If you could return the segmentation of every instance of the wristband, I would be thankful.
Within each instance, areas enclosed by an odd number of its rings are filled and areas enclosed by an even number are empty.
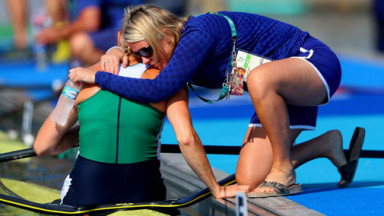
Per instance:
[[[117,48],[118,49],[122,51],[124,53],[125,53],[124,49],[119,46],[114,46],[110,48],[105,52],[107,53],[113,49]]]

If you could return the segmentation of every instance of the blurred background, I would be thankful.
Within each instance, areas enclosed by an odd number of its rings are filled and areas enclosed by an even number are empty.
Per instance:
[[[344,137],[344,149],[348,148],[349,143],[354,127],[361,126],[367,128],[367,134],[364,149],[383,150],[384,100],[384,0],[150,0],[145,3],[155,4],[168,9],[180,16],[194,15],[210,11],[230,10],[257,13],[295,25],[326,43],[337,53],[340,58],[343,70],[343,76],[340,88],[329,105],[320,108],[317,132],[305,132],[299,138],[299,142],[331,129],[340,129]],[[49,27],[53,22],[44,22],[47,18],[47,14],[42,12],[46,5],[45,0],[0,0],[0,153],[31,146],[38,130],[55,105],[62,88],[67,79],[69,69],[83,64],[74,58],[75,50],[58,52],[62,47],[59,42],[44,46],[36,42],[34,36],[41,26]],[[233,97],[228,101],[223,101],[213,105],[204,104],[191,92],[190,97],[190,107],[195,127],[205,145],[240,145],[253,110],[249,97]],[[0,175],[35,182],[60,189],[62,180],[71,166],[72,162],[63,164],[64,159],[53,162],[33,160],[27,165],[9,165],[1,164]],[[301,167],[298,171],[298,180],[312,187],[334,187],[339,177],[336,171],[329,161],[320,160]],[[383,167],[383,159],[363,159],[356,177],[360,187],[384,187],[384,172],[378,173],[376,167]],[[234,173],[236,166],[237,156],[227,156],[209,155],[212,166],[228,173]],[[16,30],[9,5],[9,1],[16,2],[16,11],[25,6],[24,14],[26,26],[24,30]],[[336,205],[309,206],[313,203],[306,203],[307,197],[296,196],[298,202],[315,209],[324,211],[324,206],[330,206],[327,215],[337,215]],[[170,125],[166,122],[162,138],[163,143],[177,143]],[[67,13],[66,17],[70,20],[76,18],[72,1],[65,1]],[[197,89],[204,96],[212,99],[218,96],[218,91]],[[366,197],[354,203],[366,203],[362,211],[375,207]],[[73,153],[67,153],[58,157],[73,159]],[[312,170],[318,170],[324,174],[320,176]],[[314,197],[318,201],[329,196]],[[339,207],[342,215],[345,205]],[[38,17],[43,14],[43,21]],[[327,183],[319,186],[318,182]]]
[[[223,10],[240,11],[256,13],[279,19],[297,26],[305,30],[318,37],[337,51],[350,52],[358,54],[371,54],[377,51],[376,43],[378,31],[378,21],[376,18],[374,6],[374,0],[339,0],[337,1],[327,0],[226,0],[147,0],[146,2],[158,5],[168,9],[181,16],[185,16],[197,14],[209,11],[218,11]],[[2,51],[6,50],[12,43],[12,25],[10,22],[9,11],[6,5],[6,0],[0,0],[0,29],[1,45]],[[25,0],[28,4],[27,12],[28,16],[35,14],[44,7],[43,0]],[[33,44],[32,30],[29,27],[29,34],[28,43]]]
[[[383,51],[378,48],[383,39],[379,39],[379,29],[383,27],[383,20],[379,21],[378,16],[375,12],[375,0],[267,0],[151,0],[146,2],[165,7],[180,16],[185,16],[197,14],[209,11],[218,11],[222,10],[241,11],[262,14],[289,23],[309,32],[314,36],[325,42],[340,55],[353,55],[359,58],[367,58],[379,61],[383,59]],[[32,22],[34,17],[41,12],[45,5],[43,0],[31,0],[19,1],[27,4],[25,14],[27,27],[26,32],[26,42],[24,53],[13,54],[16,48],[16,41],[15,30],[10,17],[10,9],[7,5],[7,0],[0,0],[0,60],[4,68],[0,68],[4,72],[0,74],[0,105],[0,129],[6,131],[11,129],[18,134],[23,133],[21,127],[24,103],[30,97],[34,103],[34,107],[31,124],[31,133],[35,134],[55,102],[47,99],[52,99],[65,81],[67,71],[71,66],[68,58],[58,64],[49,61],[50,67],[44,68],[42,73],[29,77],[32,73],[25,70],[40,70],[30,64],[36,57],[34,47],[35,42],[34,35],[35,27]],[[23,61],[28,67],[21,69],[23,73],[19,73],[4,70],[18,70],[13,64],[20,65]],[[54,44],[48,49],[55,49]],[[72,9],[69,5],[68,11]]]

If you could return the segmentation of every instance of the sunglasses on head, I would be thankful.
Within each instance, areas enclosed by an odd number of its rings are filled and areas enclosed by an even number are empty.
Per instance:
[[[143,57],[144,57],[148,58],[153,56],[153,50],[151,46],[147,46],[149,47],[145,47],[136,52],[133,52],[133,54]]]

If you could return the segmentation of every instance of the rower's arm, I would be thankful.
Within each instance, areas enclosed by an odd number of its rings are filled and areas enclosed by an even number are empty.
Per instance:
[[[208,187],[214,196],[217,196],[220,192],[220,187],[216,180],[202,144],[198,136],[193,127],[188,107],[188,94],[186,89],[182,89],[167,102],[167,116],[175,132],[177,140],[179,144],[182,153],[185,159],[188,164],[197,175]]]
[[[207,186],[215,197],[218,198],[234,197],[237,192],[246,193],[249,189],[249,185],[240,185],[220,186],[216,180],[200,139],[193,127],[188,105],[188,93],[186,89],[182,89],[167,101],[167,116],[174,130],[182,153],[188,164],[197,175]]]
[[[64,152],[69,149],[77,145],[78,145],[78,127],[71,129],[72,126],[76,123],[77,119],[77,111],[74,105],[69,115],[66,125],[62,126],[52,121],[51,118],[52,113],[49,115],[43,124],[38,133],[35,141],[33,147],[37,155],[57,155]]]
[[[76,123],[78,111],[77,110],[77,105],[97,93],[101,89],[96,85],[87,85],[83,84],[83,88],[79,93],[76,99],[75,104],[72,109],[69,115],[66,126],[61,126],[50,120],[52,113],[50,114],[42,126],[39,131],[33,147],[37,155],[57,155],[64,152],[69,149],[73,147],[78,145],[79,141],[79,136],[78,134],[79,130],[78,126],[71,128]],[[96,71],[100,69],[100,65],[101,64],[97,63],[87,68]]]

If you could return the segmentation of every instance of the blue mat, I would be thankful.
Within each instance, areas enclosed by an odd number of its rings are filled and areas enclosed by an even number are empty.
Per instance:
[[[41,70],[37,69],[34,62],[16,63],[3,63],[2,61],[0,72],[0,85],[4,87],[12,87],[35,88],[39,87],[44,88],[51,88],[52,82],[55,80],[64,80],[68,79],[68,64],[54,64],[48,65],[45,69]]]
[[[384,61],[380,61],[382,62],[366,59],[359,59],[355,56],[341,56],[340,60],[342,67],[343,74],[342,75],[342,86],[352,86],[356,88],[377,89],[384,90]]]
[[[68,63],[57,64],[53,64],[47,65],[46,69],[38,69],[36,66],[34,61],[26,61],[22,62],[1,62],[0,77],[0,87],[5,88],[20,88],[26,90],[26,94],[34,100],[39,101],[53,96],[53,83],[57,82],[62,84],[65,83],[68,78]]]
[[[345,215],[353,216],[374,215],[384,215],[384,188],[347,188],[343,189],[321,188],[310,188],[304,189],[304,191],[301,195],[290,196],[289,199],[326,215],[332,216],[332,215],[336,216]],[[311,187],[311,185],[307,185],[307,187]]]

